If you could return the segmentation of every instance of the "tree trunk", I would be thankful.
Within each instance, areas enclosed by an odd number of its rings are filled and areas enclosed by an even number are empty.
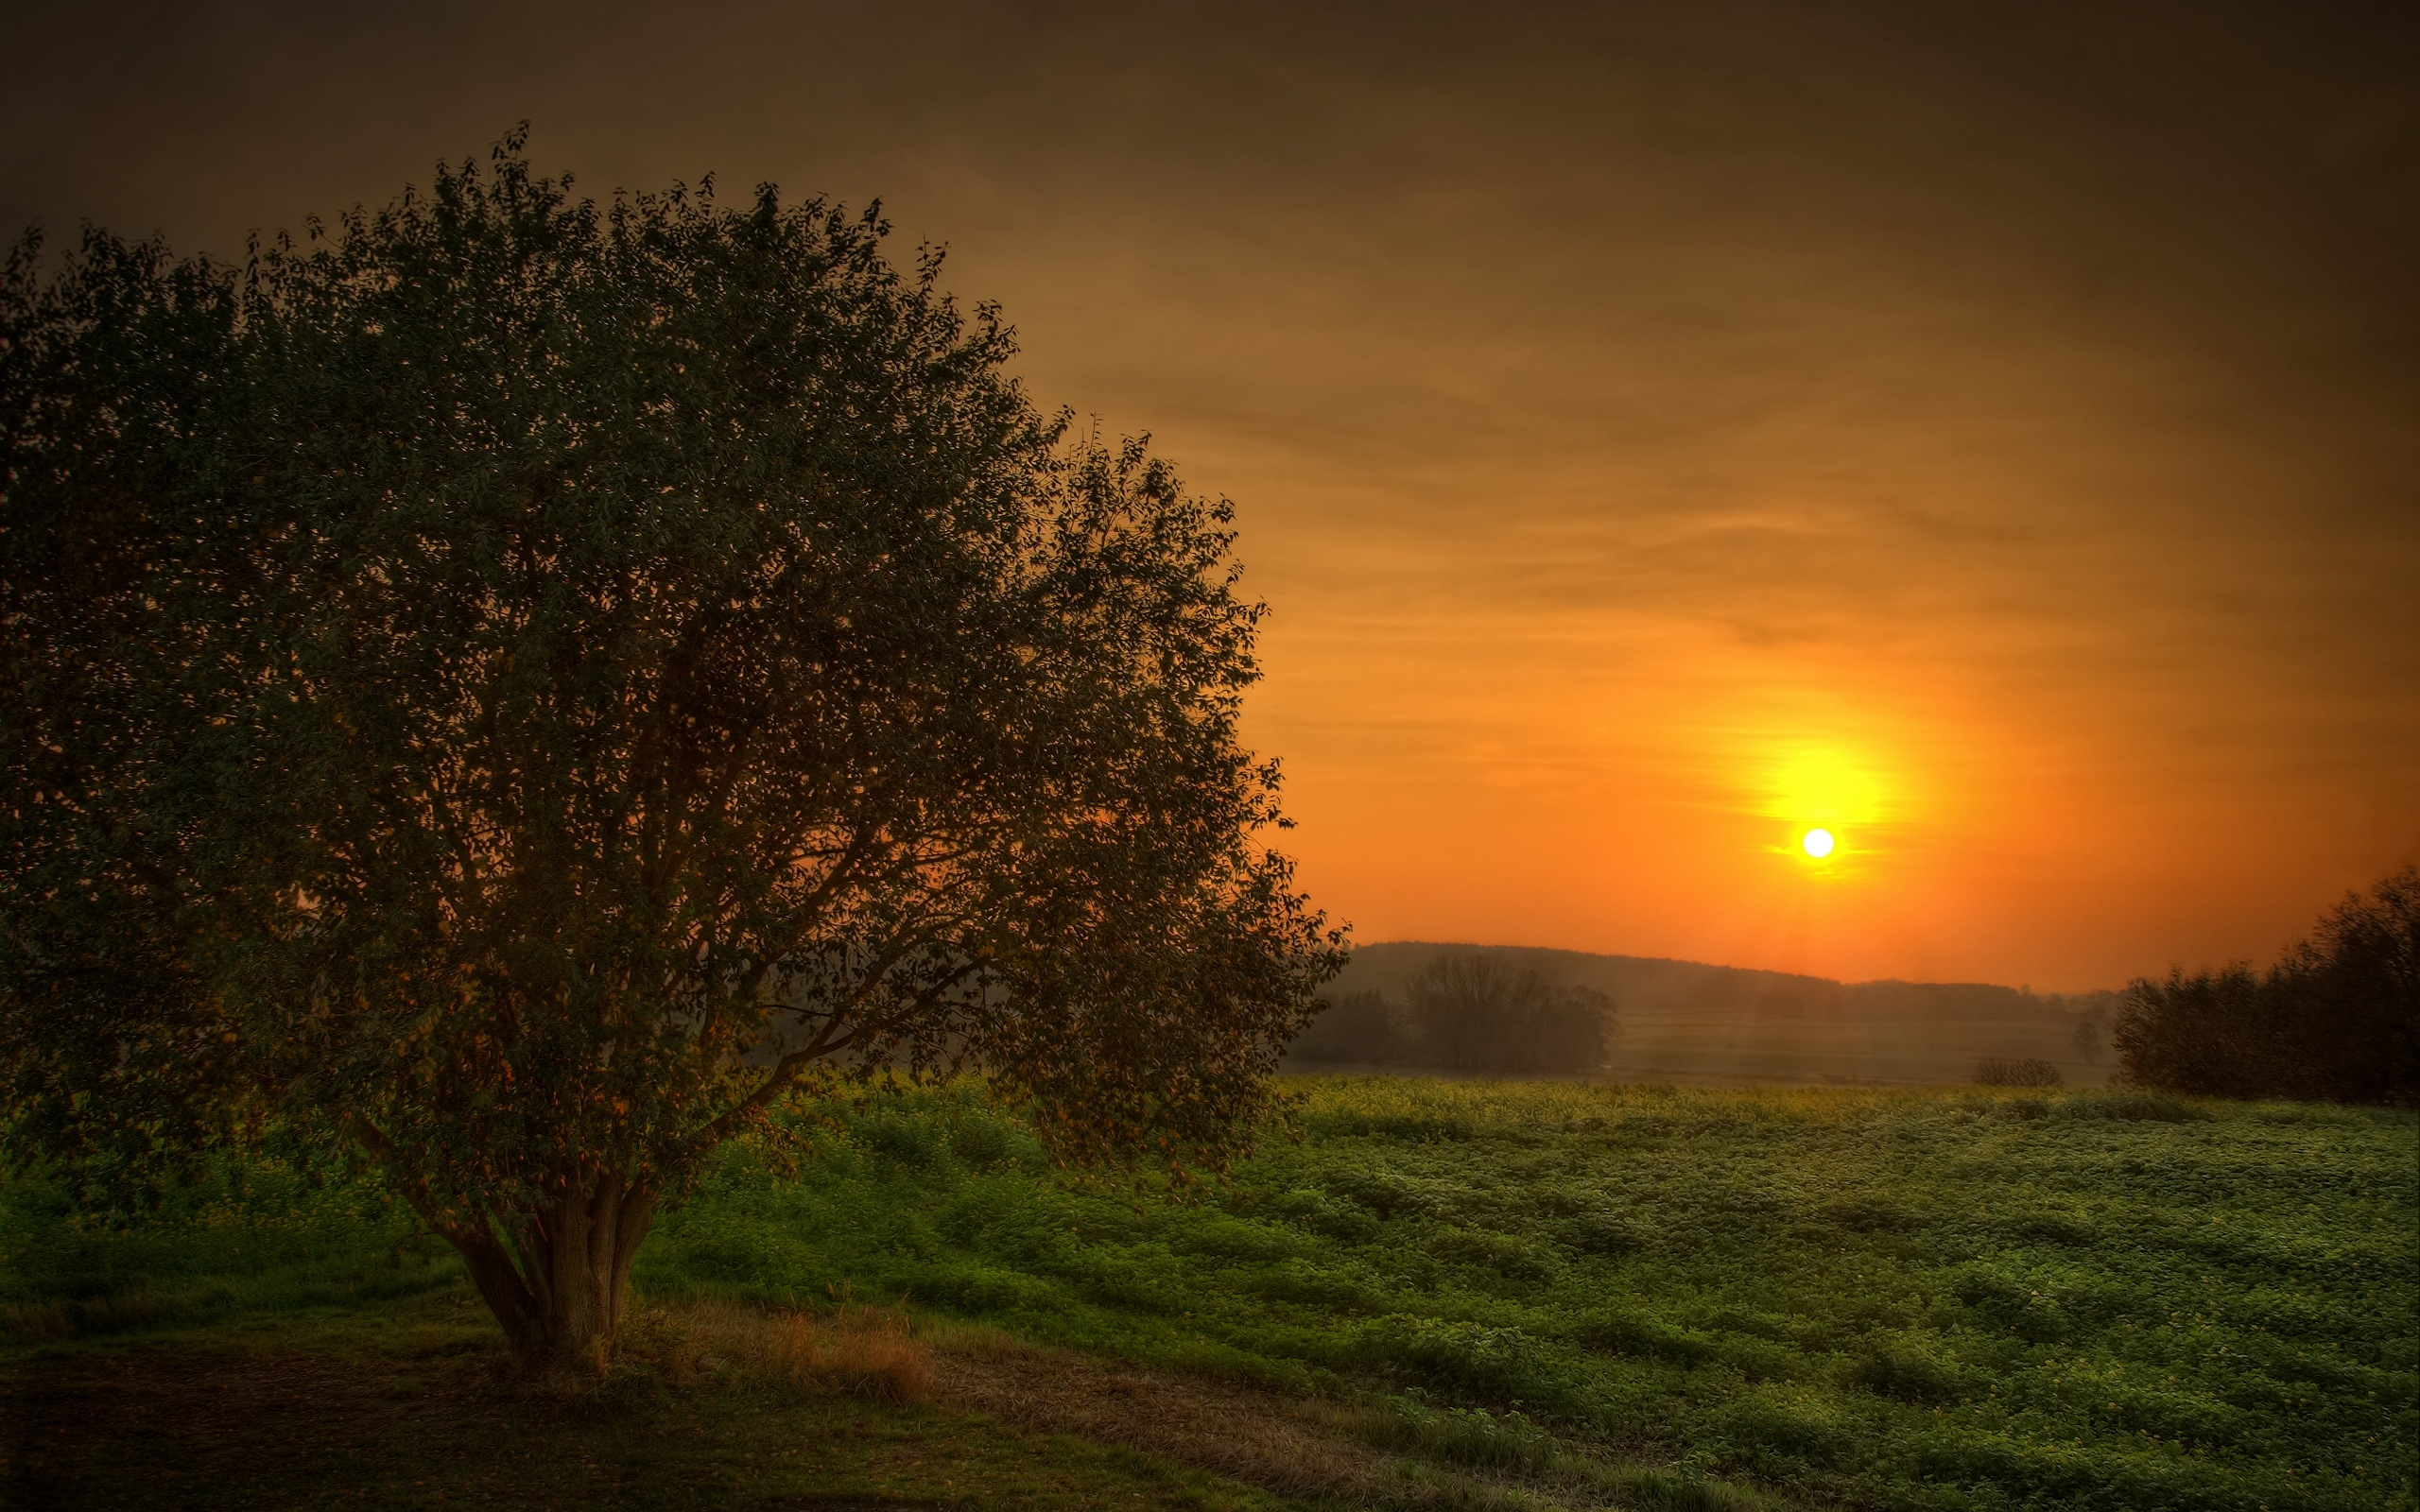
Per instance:
[[[468,1230],[435,1226],[463,1255],[475,1282],[524,1366],[602,1370],[624,1312],[631,1264],[650,1226],[655,1205],[654,1194],[610,1176],[597,1178],[584,1190],[574,1188],[550,1206],[521,1215],[508,1239],[487,1229]]]

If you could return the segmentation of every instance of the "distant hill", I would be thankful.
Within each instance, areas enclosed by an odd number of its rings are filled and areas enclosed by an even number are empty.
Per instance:
[[[2038,1058],[2056,1064],[2068,1085],[2101,1085],[2113,1068],[2106,1035],[2117,994],[2039,994],[2001,985],[1885,981],[1847,984],[1818,977],[1683,961],[1522,947],[1395,941],[1357,948],[1345,971],[1322,995],[1340,1009],[1314,1022],[1288,1056],[1288,1068],[1297,1072],[1392,1069],[1382,1040],[1366,1027],[1405,1001],[1411,980],[1444,954],[1488,956],[1570,987],[1593,988],[1613,1000],[1620,1032],[1603,1066],[1564,1068],[1564,1076],[1704,1083],[1770,1082],[1890,1086],[1970,1082],[1982,1057]],[[2077,1036],[2085,1024],[2100,1045],[2089,1060]]]

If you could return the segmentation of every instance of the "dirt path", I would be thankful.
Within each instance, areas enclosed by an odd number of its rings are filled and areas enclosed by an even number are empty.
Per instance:
[[[936,1356],[937,1383],[944,1404],[1012,1422],[1130,1448],[1196,1467],[1284,1495],[1393,1502],[1428,1500],[1421,1484],[1407,1478],[1394,1460],[1351,1438],[1348,1414],[1249,1386],[1151,1370],[1067,1352],[1003,1346],[990,1349],[945,1349]]]

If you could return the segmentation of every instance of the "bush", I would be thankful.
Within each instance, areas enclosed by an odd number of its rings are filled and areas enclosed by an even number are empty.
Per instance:
[[[2137,1086],[2220,1096],[2256,1097],[2273,1089],[2285,1068],[2280,1064],[2288,1046],[2271,1014],[2274,1004],[2249,965],[2241,963],[2187,977],[2179,968],[2163,983],[2139,978],[2129,987],[2114,1032],[2124,1081]]]
[[[945,1145],[943,1133],[925,1121],[885,1111],[857,1122],[852,1129],[852,1140],[861,1143],[870,1153],[920,1173],[933,1167],[943,1156]]]
[[[2038,1058],[2016,1059],[1991,1057],[1981,1059],[1978,1064],[1973,1080],[1979,1085],[1999,1087],[2042,1088],[2063,1085],[2063,1076],[2057,1067],[2049,1061]]]

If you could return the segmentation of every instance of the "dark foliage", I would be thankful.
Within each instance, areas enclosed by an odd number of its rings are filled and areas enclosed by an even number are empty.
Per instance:
[[[1400,1010],[1380,991],[1360,991],[1322,1000],[1321,1009],[1288,1048],[1291,1059],[1325,1063],[1390,1063],[1406,1048],[1400,1041]]]
[[[516,1343],[558,1354],[613,1333],[631,1253],[719,1142],[755,1126],[801,1076],[979,1061],[1067,1157],[1218,1169],[1250,1144],[1279,1054],[1340,954],[1259,834],[1279,823],[1274,771],[1236,738],[1260,609],[1237,595],[1227,507],[1192,496],[1138,442],[1106,449],[1036,411],[1004,370],[1012,341],[990,308],[963,311],[937,287],[938,259],[894,268],[879,218],[760,192],[740,210],[687,189],[596,204],[532,172],[516,138],[379,212],[262,249],[241,272],[93,232],[45,278],[29,237],[0,284],[0,1121],[8,1156],[74,1176],[95,1202],[139,1202],[195,1153],[280,1121],[354,1147],[462,1253]]]
[[[2166,981],[2138,980],[2130,987],[2111,1036],[2126,1079],[2135,1085],[2198,1094],[2236,1097],[2288,1097],[2379,1104],[2420,1102],[2420,868],[2410,867],[2377,884],[2368,896],[2352,895],[2320,920],[2311,937],[2294,944],[2266,974],[2241,963],[2189,975],[2175,970]]]
[[[2063,1085],[2063,1075],[2053,1063],[2041,1058],[2009,1058],[1989,1056],[1979,1062],[1974,1077],[1978,1085],[2003,1087],[2044,1088]]]

